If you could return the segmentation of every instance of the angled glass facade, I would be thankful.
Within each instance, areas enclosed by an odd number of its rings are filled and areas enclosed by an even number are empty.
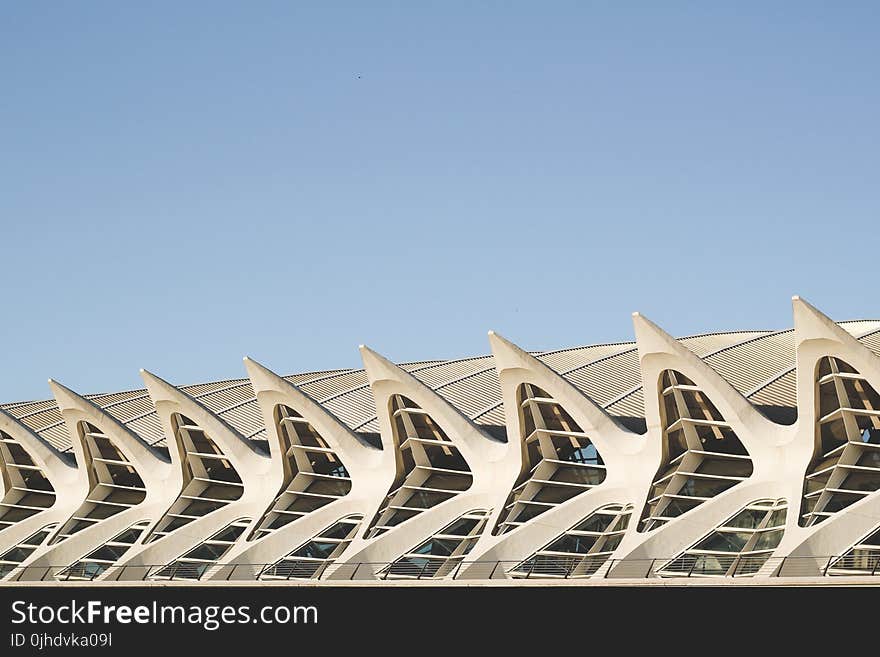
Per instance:
[[[36,549],[47,543],[48,538],[57,529],[57,522],[44,527],[16,545],[12,548],[0,554],[0,579],[5,579],[11,575],[14,579],[16,571],[20,568],[21,564],[27,560]]]
[[[382,579],[409,578],[441,578],[455,573],[456,569],[472,549],[482,534],[491,510],[474,510],[463,515],[445,527],[425,541],[399,558],[381,572]]]
[[[210,436],[192,420],[176,412],[172,417],[172,424],[185,449],[185,484],[181,494],[150,535],[148,542],[157,540],[201,517],[225,506],[241,497],[243,493],[243,484],[240,476],[229,459]]]
[[[123,557],[128,551],[143,535],[149,525],[149,521],[142,521],[134,524],[82,558],[56,574],[56,579],[63,580],[92,580],[99,576]]]
[[[50,507],[55,503],[56,496],[53,486],[44,473],[18,441],[8,434],[0,431],[0,460],[5,490],[0,505],[0,531]]]
[[[588,577],[596,573],[611,556],[622,540],[629,525],[633,509],[632,505],[611,504],[599,508],[531,556],[508,571],[508,575],[515,578],[539,577],[562,578]]]
[[[357,534],[363,519],[363,515],[355,514],[342,518],[305,543],[299,546],[280,560],[260,572],[258,579],[270,580],[285,579],[319,579],[324,573],[344,551]]]
[[[291,407],[279,405],[275,407],[274,416],[290,470],[287,484],[262,519],[251,539],[258,539],[348,494],[352,488],[351,478],[340,458],[329,446],[327,442],[313,426]]]
[[[146,498],[146,487],[140,475],[134,466],[108,436],[97,427],[87,422],[78,422],[78,429],[91,462],[89,477],[91,488],[85,501],[73,516],[52,539],[53,544],[62,541],[74,534],[118,513],[141,503]]]
[[[157,572],[150,575],[150,579],[171,579],[198,580],[202,578],[208,570],[220,560],[244,533],[250,521],[248,518],[241,518],[229,524],[221,530],[211,535],[202,543],[186,552],[180,557]]]
[[[517,399],[522,437],[526,450],[526,464],[508,499],[494,530],[494,534],[503,534],[568,500],[602,483],[607,475],[601,456],[589,438],[561,405],[546,392],[534,384],[524,383],[519,386]]]
[[[367,534],[369,538],[378,536],[411,518],[471,487],[472,477],[470,468],[458,449],[432,417],[411,400],[403,395],[392,395],[389,405],[395,441],[398,445],[400,464],[396,481],[387,495],[381,509],[371,523]]]
[[[839,358],[825,357],[818,363],[816,383],[818,401],[816,450],[805,477],[804,494],[799,521],[800,526],[809,526],[817,524],[880,488],[880,396],[867,380],[850,365]]]
[[[756,501],[749,505],[679,556],[658,568],[656,573],[661,576],[754,576],[770,557],[783,538],[787,512],[787,502],[783,499],[772,500],[766,499]]]
[[[687,512],[748,478],[753,470],[752,460],[739,438],[704,392],[687,377],[677,371],[665,370],[660,377],[661,418],[663,430],[664,461],[653,482],[638,530],[650,531]]]

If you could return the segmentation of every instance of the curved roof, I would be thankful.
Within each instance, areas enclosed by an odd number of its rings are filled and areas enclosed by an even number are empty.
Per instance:
[[[749,399],[777,421],[788,422],[796,418],[794,330],[775,331],[742,331],[704,334],[680,338],[681,342],[703,359]],[[644,403],[635,342],[581,346],[533,354],[622,422],[637,430],[644,426]],[[451,360],[422,361],[400,365],[480,425],[504,426],[501,394],[492,356],[480,356]],[[375,405],[364,369],[346,369],[289,375],[285,377],[330,410],[353,430],[369,434],[379,432]],[[266,429],[250,383],[246,378],[179,386],[181,390],[221,417],[244,438],[259,441],[265,439]],[[163,446],[165,438],[154,407],[145,389],[89,395],[85,396],[151,444]],[[5,410],[61,450],[70,450],[71,440],[54,399],[0,405]],[[874,352],[880,354],[880,320],[841,321],[840,325]]]

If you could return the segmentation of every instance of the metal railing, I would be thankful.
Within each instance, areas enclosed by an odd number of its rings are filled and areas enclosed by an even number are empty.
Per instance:
[[[821,557],[782,557],[684,554],[674,558],[634,559],[611,559],[586,555],[569,557],[540,555],[523,561],[445,561],[428,559],[417,561],[338,563],[306,562],[283,568],[284,562],[265,564],[219,564],[183,562],[172,565],[129,565],[97,567],[93,564],[75,568],[68,566],[6,566],[2,572],[3,582],[72,582],[107,581],[129,582],[140,581],[168,582],[243,581],[392,581],[396,580],[479,581],[498,579],[551,580],[691,578],[711,578],[880,576],[880,554]]]

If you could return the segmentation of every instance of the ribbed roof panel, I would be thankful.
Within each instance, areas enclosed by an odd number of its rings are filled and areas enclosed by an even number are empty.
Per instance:
[[[326,408],[336,415],[339,419],[350,427],[356,429],[376,415],[376,410],[373,398],[369,387],[365,386],[356,389],[323,403]]]
[[[627,391],[640,384],[640,376],[638,354],[634,347],[624,352],[611,355],[581,367],[564,375],[564,377],[588,396],[597,404],[603,407]]]
[[[640,387],[620,399],[606,409],[610,414],[621,417],[644,417],[644,390]]]
[[[876,354],[880,354],[880,330],[878,330],[862,337],[860,340],[863,344]]]
[[[634,343],[629,342],[625,343],[607,344],[573,348],[541,353],[534,355],[552,369],[559,373],[564,373],[583,366],[612,354],[634,347]]]
[[[147,414],[155,413],[155,409],[153,405],[152,400],[145,391],[140,391],[142,395],[136,396],[131,396],[126,399],[118,400],[114,400],[111,404],[103,405],[99,399],[92,399],[93,402],[102,407],[104,411],[121,422],[124,423],[134,418]]]
[[[750,395],[749,400],[755,405],[766,406],[792,407],[796,406],[796,371],[792,369],[784,373],[780,376],[770,381]]]
[[[433,389],[448,382],[475,374],[494,367],[494,359],[490,356],[482,356],[463,360],[451,361],[411,370],[412,375]]]
[[[242,379],[229,379],[220,381],[180,386],[180,390],[184,391],[188,395],[197,399],[216,391],[231,387],[235,387],[248,382],[248,379]]]
[[[368,384],[364,370],[352,370],[350,371],[311,380],[306,380],[297,384],[302,390],[315,399],[320,401],[343,393],[357,387]],[[289,380],[293,377],[285,377]]]
[[[485,413],[479,416],[477,420],[478,424],[505,426],[506,421],[502,405],[495,405]]]
[[[483,410],[491,403],[501,398],[501,391],[497,373],[494,368],[480,372],[437,389],[437,393],[469,417],[473,418],[473,416]]]
[[[125,423],[128,428],[138,434],[148,443],[154,445],[162,446],[166,445],[166,439],[159,419],[157,414],[154,412],[149,414],[127,422]]]
[[[870,332],[877,331],[880,327],[880,320],[851,320],[837,323],[843,328],[856,337],[864,335]]]
[[[794,366],[795,360],[794,331],[789,331],[767,334],[721,350],[707,356],[705,361],[740,392],[746,393],[779,372]],[[748,363],[748,367],[743,367],[743,363]]]

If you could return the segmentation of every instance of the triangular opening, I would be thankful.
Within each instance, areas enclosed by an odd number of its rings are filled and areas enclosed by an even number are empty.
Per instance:
[[[251,539],[260,538],[348,494],[352,487],[351,478],[341,459],[310,422],[289,406],[277,405],[274,411],[274,418],[290,469],[287,483],[259,524]]]
[[[805,477],[804,492],[799,521],[800,526],[811,526],[821,522],[880,488],[880,395],[856,369],[839,358],[827,356],[819,360],[816,371],[816,392],[819,406],[816,428],[816,447]]]
[[[663,447],[663,461],[655,476],[642,516],[638,531],[650,531],[691,510],[749,477],[753,471],[753,463],[740,439],[705,393],[691,380],[679,371],[665,369],[660,376],[659,386]]]
[[[507,532],[590,489],[602,483],[607,475],[601,456],[592,441],[559,402],[538,386],[530,383],[521,383],[517,390],[517,400],[521,438],[525,446],[524,466],[518,479],[507,500],[493,533],[497,535]]]
[[[368,538],[376,537],[411,518],[453,497],[471,486],[472,478],[470,468],[458,449],[435,420],[412,400],[402,395],[396,394],[389,399],[389,412],[399,459],[397,477],[368,530]]]
[[[182,492],[156,526],[147,542],[158,540],[197,519],[226,506],[242,496],[244,487],[240,476],[232,463],[209,434],[189,418],[179,413],[174,413],[171,417],[172,426],[185,451],[184,457],[186,481]]]

